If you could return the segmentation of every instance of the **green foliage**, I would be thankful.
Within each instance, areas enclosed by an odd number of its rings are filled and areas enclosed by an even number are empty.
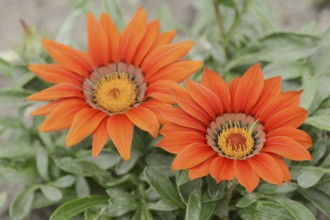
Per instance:
[[[311,220],[318,216],[330,218],[329,206],[330,202],[330,150],[329,146],[330,112],[330,29],[319,35],[315,30],[315,25],[309,23],[299,32],[288,32],[281,30],[275,22],[274,10],[267,6],[266,1],[258,0],[213,0],[207,1],[193,0],[191,3],[195,12],[191,27],[176,22],[170,7],[165,2],[155,8],[153,16],[161,20],[162,30],[178,29],[181,35],[196,41],[196,47],[190,54],[191,59],[203,59],[208,67],[219,72],[227,81],[242,74],[246,68],[257,62],[262,64],[265,78],[281,75],[284,90],[304,89],[301,103],[310,113],[302,128],[312,136],[314,146],[310,149],[314,160],[307,162],[290,162],[291,183],[278,186],[262,182],[253,193],[247,194],[238,184],[234,189],[230,203],[228,197],[228,182],[223,182],[218,184],[210,177],[190,181],[187,171],[174,172],[171,168],[173,157],[155,146],[156,142],[145,132],[136,129],[134,135],[131,160],[122,161],[112,143],[108,143],[100,155],[94,160],[91,155],[91,140],[89,139],[71,148],[64,148],[66,132],[39,133],[37,129],[44,117],[31,118],[30,114],[38,105],[24,99],[29,95],[50,85],[38,78],[27,69],[29,63],[52,63],[51,59],[42,48],[41,39],[47,35],[30,27],[29,32],[24,34],[24,43],[14,52],[19,59],[9,60],[0,57],[0,74],[12,82],[10,86],[0,90],[0,107],[13,110],[12,116],[0,119],[1,144],[0,149],[0,182],[20,184],[22,189],[17,192],[8,212],[11,219],[29,219],[29,214],[43,208],[52,209],[51,220],[81,219],[91,220],[116,219],[226,219],[282,219]],[[76,9],[68,17],[54,38],[60,42],[78,47],[71,35],[78,19],[83,17],[85,13],[91,11],[97,15],[102,11],[109,11],[117,25],[122,29],[126,24],[119,0],[105,0],[101,2],[102,10],[98,10],[95,1],[85,0],[69,0]],[[0,209],[7,202],[7,193],[0,192]],[[219,22],[223,24],[223,33],[218,30]],[[219,10],[221,17],[213,16],[215,10]],[[195,74],[192,79],[200,80],[200,74]]]

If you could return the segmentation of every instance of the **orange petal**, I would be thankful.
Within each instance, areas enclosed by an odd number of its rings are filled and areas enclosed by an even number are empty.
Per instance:
[[[210,167],[214,159],[218,157],[219,156],[215,155],[204,162],[190,169],[189,170],[189,178],[192,180],[199,178],[204,177],[210,173]]]
[[[282,158],[274,154],[270,154],[273,158],[274,159],[275,159],[280,167],[281,167],[283,175],[283,179],[285,182],[290,183],[290,172],[288,166]]]
[[[228,159],[224,157],[220,156],[217,156],[217,157],[213,162],[211,165],[210,170],[211,175],[216,181],[218,183],[224,180],[231,180],[235,177],[234,172],[234,160]]]
[[[191,80],[186,80],[186,85],[188,92],[193,100],[206,112],[207,112],[209,116],[213,119],[215,119],[218,115],[222,115],[223,111],[222,104],[218,96],[212,91],[206,87]]]
[[[157,81],[158,80],[170,80],[176,82],[180,82],[182,81],[197,71],[204,64],[200,61],[179,61],[172,64],[166,66],[160,70],[155,74],[151,76],[149,82],[152,83]]]
[[[292,106],[299,106],[300,100],[300,98],[302,91],[290,91],[281,94],[275,97],[268,102],[268,104],[260,108],[259,113],[260,111],[260,115],[261,116],[257,115],[254,117],[259,117],[259,121],[261,122],[265,122],[267,120],[277,112],[285,108]]]
[[[202,76],[201,83],[210,89],[220,98],[224,111],[228,113],[231,111],[231,95],[227,84],[221,76],[216,73],[216,72],[205,67],[204,72]]]
[[[44,39],[43,44],[45,48],[50,55],[58,64],[66,69],[76,73],[79,75],[83,76],[88,77],[94,66],[93,65],[90,58],[89,58],[87,54],[78,50],[71,48],[67,46],[50,40]]]
[[[240,79],[237,86],[235,94],[235,112],[244,112],[247,114],[249,114],[251,110],[256,103],[259,98],[264,86],[264,81],[263,74],[262,72],[259,64],[255,64],[247,70],[244,74]]]
[[[310,160],[312,159],[311,155],[306,148],[299,143],[287,137],[282,137],[278,136],[276,137],[272,137],[267,139],[264,147],[262,148],[261,152],[273,153],[281,156],[291,160],[300,161]]]
[[[202,143],[200,144],[206,143],[206,139],[204,134],[204,136],[196,132],[192,131],[186,132],[188,131],[175,131],[175,130],[169,135],[167,135],[163,137],[157,145],[161,147],[165,150],[172,153],[178,153],[186,146],[192,143]]]
[[[134,124],[141,129],[148,132],[153,138],[157,138],[158,134],[158,131],[160,126],[158,120],[156,116],[152,111],[147,108],[138,106],[138,107],[133,108],[124,114],[134,123],[132,124]]]
[[[48,115],[50,113],[56,108],[60,105],[65,101],[69,99],[60,99],[55,101],[54,101],[47,104],[33,111],[31,114],[35,116],[44,115]]]
[[[66,129],[70,127],[75,116],[81,109],[88,108],[88,104],[84,101],[81,99],[70,99],[72,100],[67,100],[60,102],[60,103],[49,115],[43,122],[39,127],[39,131],[44,132],[46,132],[60,130]]]
[[[173,170],[177,170],[188,169],[198,165],[211,157],[217,153],[211,149],[211,147],[205,144],[197,143],[192,143],[184,148],[176,157],[173,162],[172,167]]]
[[[106,32],[102,26],[97,22],[93,14],[88,12],[87,17],[87,28],[88,48],[88,52],[93,61],[95,65],[99,66],[106,65],[109,63],[108,45],[108,38]]]
[[[279,127],[279,128],[272,130],[268,133],[266,135],[267,138],[279,136],[283,136],[288,137],[298,142],[307,148],[311,147],[313,143],[311,137],[305,131],[290,127]]]
[[[155,42],[152,46],[148,53],[148,54],[160,46],[170,44],[173,39],[176,34],[176,31],[174,30],[166,32],[159,34],[159,35]]]
[[[156,116],[161,124],[169,123],[168,122],[165,118],[164,118],[162,114],[160,113],[163,108],[166,108],[164,109],[171,107],[171,105],[169,104],[164,103],[155,99],[150,99],[146,101],[145,101],[139,106],[144,107],[145,107],[152,111]]]
[[[176,99],[174,95],[175,94],[179,94],[181,97],[190,98],[186,90],[177,83],[167,80],[160,80],[153,83],[151,83],[147,89],[146,93],[146,97],[152,97],[164,103],[167,103],[172,104],[176,103]]]
[[[129,160],[130,159],[131,151],[131,147],[133,136],[133,128],[134,128],[133,124],[126,116],[121,114],[117,114],[112,116],[108,118],[107,123],[107,129],[110,137],[122,158],[125,160]]]
[[[170,135],[174,133],[173,131],[178,132],[193,132],[197,133],[197,135],[205,136],[206,135],[205,132],[201,132],[201,131],[190,128],[185,127],[172,123],[166,123],[162,128],[160,131],[160,134],[164,135],[162,136]]]
[[[233,78],[230,82],[228,86],[230,92],[231,102],[231,112],[235,112],[236,107],[235,107],[236,91],[238,84],[238,83],[240,80],[240,78]]]
[[[289,107],[284,109],[283,109],[278,112],[272,116],[271,115],[270,119],[265,122],[264,130],[268,132],[274,129],[281,127],[294,127],[294,128],[298,127],[305,121],[308,116],[308,112],[304,109],[300,107]]]
[[[49,82],[54,83],[66,82],[78,85],[80,85],[83,80],[83,77],[67,70],[58,65],[54,64],[30,64],[28,68],[32,72],[33,72],[38,76],[43,79]]]
[[[177,61],[187,54],[189,50],[193,47],[194,43],[190,41],[184,41],[186,42],[182,42],[169,45],[164,45],[157,48],[148,54],[148,55],[144,60],[142,64],[142,71],[145,75],[145,81],[149,82],[148,81],[153,74],[154,74],[162,68],[172,63]]]
[[[209,124],[212,119],[196,102],[189,97],[189,98],[184,97],[176,96],[176,101],[179,106],[187,113],[192,116],[192,117],[197,119],[203,123],[208,126]]]
[[[120,61],[120,34],[118,29],[114,22],[112,20],[110,16],[106,13],[102,13],[100,23],[104,29],[107,35],[108,43],[108,50],[109,60],[110,62],[114,62],[116,63]]]
[[[159,34],[160,25],[159,21],[153,21],[149,24],[148,24],[145,36],[142,40],[140,44],[137,49],[136,53],[135,53],[133,62],[135,65],[136,66],[140,66],[141,63],[144,58],[147,54],[150,49],[156,40]]]
[[[74,118],[70,129],[66,139],[66,143],[67,147],[69,147],[78,143],[85,138],[95,131],[95,130],[106,116],[106,114],[105,113],[95,109],[89,108],[85,108],[80,111],[76,114]]]
[[[191,128],[199,130],[203,132],[206,132],[206,126],[203,124],[198,120],[188,115],[187,113],[180,109],[171,107],[169,108],[163,108],[161,112],[162,115],[169,121],[175,124],[180,125],[184,127]]]
[[[255,115],[256,118],[259,117],[260,111],[264,106],[268,105],[269,102],[275,97],[281,94],[281,77],[274,77],[266,80],[265,80],[263,89],[259,98],[257,102],[252,111],[252,114]]]
[[[239,183],[243,186],[244,186],[247,191],[251,193],[259,184],[260,179],[259,178],[255,172],[246,160],[235,160],[234,168],[235,172],[235,175]]]
[[[33,100],[42,101],[54,100],[59,98],[74,97],[84,98],[84,96],[80,88],[77,86],[73,84],[67,83],[60,83],[41,91],[31,95],[25,99],[29,100]]]
[[[123,31],[120,42],[121,54],[121,60],[124,60],[128,65],[132,62],[135,53],[147,30],[147,23],[146,13],[144,8],[139,8],[137,12],[135,14],[132,19]]]
[[[283,175],[281,167],[278,165],[277,161],[270,156],[270,155],[264,153],[260,153],[246,160],[249,164],[257,174],[259,177],[270,183],[275,184],[282,185],[283,179]]]
[[[107,117],[102,120],[102,121],[93,133],[92,153],[94,159],[95,158],[96,158],[100,152],[101,152],[109,138],[108,132],[107,129]]]

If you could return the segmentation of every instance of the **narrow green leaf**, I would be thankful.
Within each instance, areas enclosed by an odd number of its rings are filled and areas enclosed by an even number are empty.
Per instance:
[[[13,219],[22,219],[26,218],[29,214],[31,210],[33,201],[34,199],[34,188],[30,188],[20,193],[14,200],[11,204],[11,205],[9,209],[9,214],[12,220]]]
[[[286,183],[285,183],[281,186],[264,183],[266,184],[262,184],[259,188],[259,191],[265,194],[271,194],[269,195],[276,194],[282,194],[292,192],[296,190],[297,188],[297,184],[293,183],[288,184]]]
[[[75,177],[71,175],[68,175],[64,176],[60,178],[53,182],[52,181],[52,185],[53,185],[59,188],[65,188],[69,187],[73,185],[75,181]]]
[[[161,171],[161,170],[154,167],[146,167],[144,171],[144,174],[149,184],[159,193],[162,198],[170,203],[179,207],[184,207],[176,190],[171,182],[168,177],[165,176]]]
[[[314,76],[313,76],[309,73],[304,73],[302,79],[303,85],[302,83],[302,88],[304,91],[301,97],[301,106],[306,109],[310,109],[309,108],[311,105],[316,94],[316,82]]]
[[[246,195],[240,199],[239,200],[236,204],[237,207],[241,208],[245,208],[251,205],[257,201],[258,197],[259,196],[255,193],[251,193]]]
[[[58,33],[56,37],[56,41],[65,44],[69,44],[71,41],[71,35],[75,25],[77,19],[82,13],[82,11],[80,10],[76,10],[68,16],[65,20]]]
[[[0,102],[2,107],[16,107],[25,106],[31,104],[31,102],[29,101],[25,101],[24,99],[33,93],[26,91],[8,90],[0,90]]]
[[[318,116],[312,116],[306,119],[305,124],[307,124],[315,127],[321,129],[325,130],[330,131],[330,115],[322,115]]]
[[[180,171],[177,173],[176,180],[177,185],[180,186],[188,182],[189,181],[190,181],[188,172],[187,170],[183,170],[181,171]]]
[[[173,211],[178,209],[178,206],[174,205],[173,205],[169,203],[164,200],[160,200],[155,203],[147,203],[147,208],[151,210],[162,211]]]
[[[36,152],[35,148],[30,146],[27,144],[22,144],[13,142],[11,143],[0,143],[1,145],[0,155],[0,159],[5,158],[9,159],[12,158],[23,157],[28,158],[33,156],[37,153]]]
[[[304,188],[309,188],[313,186],[318,183],[323,176],[324,175],[324,171],[322,169],[315,167],[306,167],[303,172],[298,178],[297,181],[300,186]]]
[[[212,218],[211,217],[215,214],[214,213],[216,206],[216,202],[206,202],[208,203],[204,203],[203,202],[201,211],[200,215],[200,219],[204,220],[208,220]]]
[[[50,217],[50,220],[63,220],[70,219],[75,216],[90,208],[100,205],[108,205],[108,198],[104,197],[96,196],[87,196],[89,197],[80,198],[69,201],[65,203],[55,210]]]
[[[0,194],[0,209],[1,209],[3,205],[4,205],[7,200],[7,193],[3,192],[1,193]]]
[[[60,190],[57,188],[49,185],[45,185],[41,187],[41,190],[43,194],[48,200],[53,201],[59,201],[63,196],[61,190]]]
[[[295,219],[296,220],[314,220],[316,219],[309,209],[300,203],[284,197],[276,199],[276,201],[280,202],[289,212]]]
[[[190,194],[186,211],[185,220],[199,220],[200,218],[201,210],[202,206],[201,201],[201,196],[199,192],[195,191],[194,192]]]
[[[48,180],[49,179],[48,174],[48,164],[49,160],[48,159],[48,155],[46,151],[43,147],[38,147],[37,150],[36,159],[36,163],[38,171],[40,175],[44,180]]]
[[[90,195],[90,189],[88,184],[85,178],[83,177],[76,177],[75,192],[76,190],[77,197],[82,198],[80,197],[85,197]]]
[[[329,207],[330,201],[330,196],[319,190],[317,189],[311,188],[307,190],[303,189],[300,189],[299,192],[308,200],[312,203],[325,215],[329,218],[330,218],[330,211]]]

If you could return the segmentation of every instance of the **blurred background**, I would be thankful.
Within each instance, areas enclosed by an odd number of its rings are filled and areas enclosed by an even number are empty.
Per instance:
[[[86,37],[85,30],[85,20],[84,16],[76,16],[73,12],[81,3],[87,1],[71,0],[23,0],[0,0],[0,57],[15,59],[11,49],[19,45],[22,45],[23,39],[22,33],[23,27],[35,27],[38,32],[43,32],[47,36],[54,39],[58,36],[60,29],[65,30],[63,24],[71,18],[77,19],[73,28],[73,34],[74,44],[79,44],[84,45]],[[269,5],[267,13],[272,13],[271,17],[273,21],[271,25],[278,25],[282,31],[298,31],[310,24],[311,29],[321,33],[329,27],[330,23],[330,0],[269,0],[264,2]],[[193,21],[196,15],[196,9],[197,1],[189,0],[122,0],[121,3],[126,19],[125,23],[132,15],[138,7],[143,6],[147,9],[149,20],[158,17],[162,18],[162,26],[168,29],[176,28],[181,25],[193,29]],[[15,192],[21,188],[20,184],[6,185],[0,181],[0,192],[8,192],[8,198],[7,203],[9,204],[15,194]],[[46,219],[50,211],[46,209],[33,214],[30,219]],[[0,75],[0,88],[6,87],[11,83],[10,79]],[[10,108],[0,108],[0,118],[13,113]],[[7,214],[3,210],[9,209],[7,204],[0,211],[0,219],[7,219]],[[94,0],[93,4],[97,12],[102,11],[101,5],[98,0]],[[214,16],[214,12],[213,8],[208,8],[209,12],[209,16]],[[192,37],[182,34],[175,39]],[[168,16],[174,19],[177,24],[173,24],[173,21],[167,20]],[[180,33],[190,33],[188,31]],[[200,40],[195,38],[192,40]],[[262,13],[259,14],[262,18]],[[0,69],[0,72],[4,70]]]

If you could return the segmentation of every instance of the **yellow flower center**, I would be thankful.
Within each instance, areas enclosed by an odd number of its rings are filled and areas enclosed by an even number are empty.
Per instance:
[[[234,126],[236,125],[233,126],[224,128],[222,131],[218,136],[218,145],[223,154],[231,158],[236,159],[242,158],[245,157],[250,154],[253,150],[254,144],[254,140],[252,136],[252,131],[249,130],[245,127]]]
[[[113,113],[125,112],[135,104],[137,99],[137,87],[135,83],[130,79],[126,73],[120,73],[116,74],[112,74],[106,75],[99,79],[94,90],[94,100],[97,105],[110,112]]]

